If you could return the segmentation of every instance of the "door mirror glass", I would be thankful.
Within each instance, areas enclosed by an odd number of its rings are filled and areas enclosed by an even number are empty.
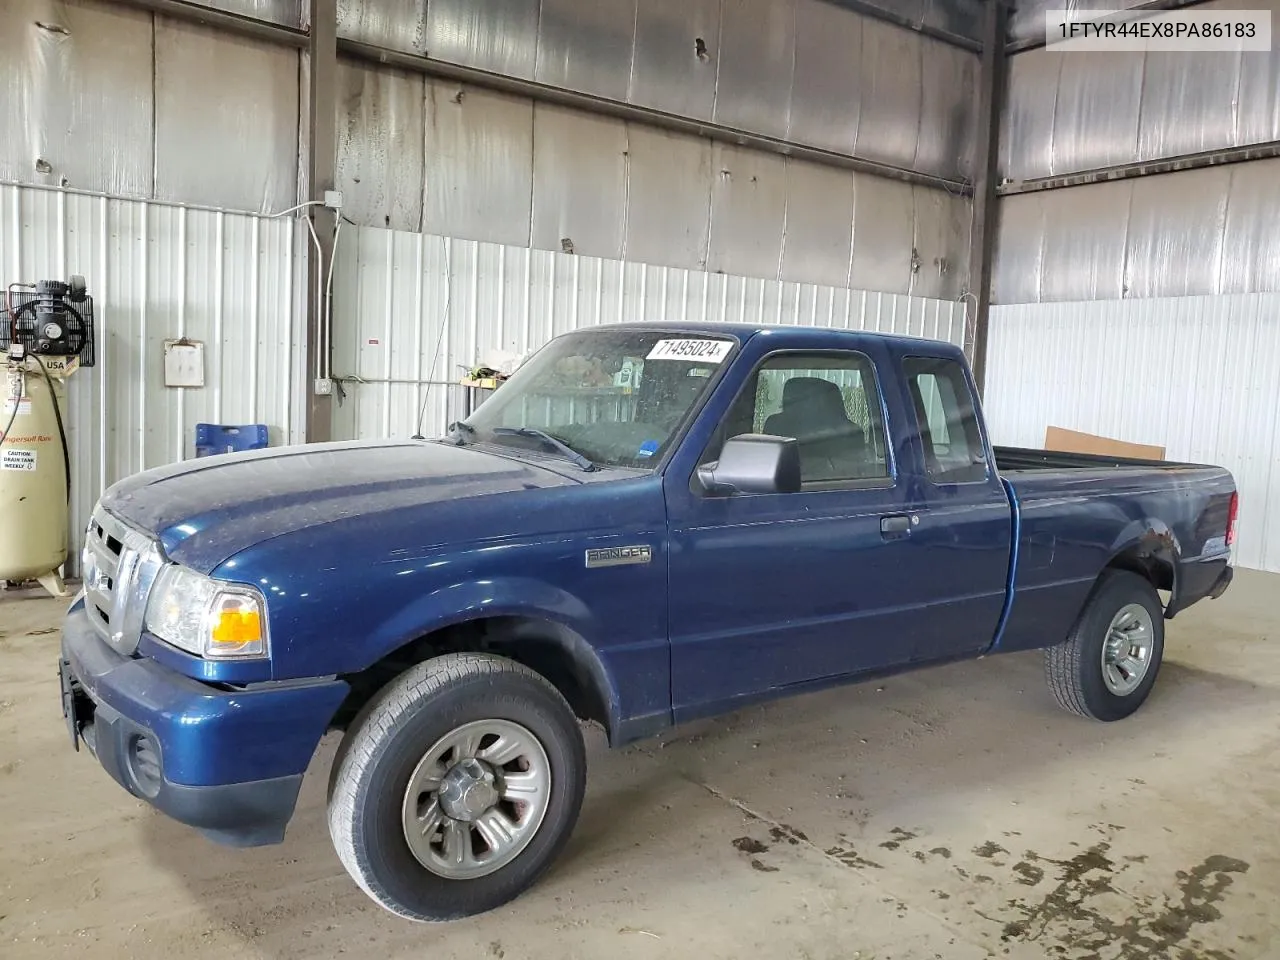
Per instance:
[[[798,445],[794,439],[760,434],[744,434],[732,438],[725,442],[718,460],[699,467],[696,473],[705,493],[717,496],[798,492],[801,488],[801,467]]]

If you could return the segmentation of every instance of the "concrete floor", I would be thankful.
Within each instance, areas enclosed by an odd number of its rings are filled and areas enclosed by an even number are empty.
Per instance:
[[[59,603],[12,596],[0,605],[0,953],[9,960],[33,957],[322,958],[361,952],[380,958],[810,958],[816,960],[1019,958],[1212,960],[1280,956],[1280,723],[1280,577],[1243,573],[1225,599],[1194,608],[1170,625],[1166,668],[1148,706],[1129,721],[1107,726],[1076,719],[1055,708],[1042,681],[1039,655],[1020,655],[943,668],[757,708],[614,753],[595,745],[587,804],[568,852],[544,882],[507,909],[441,928],[408,924],[380,911],[350,884],[330,846],[321,809],[332,741],[321,750],[285,844],[246,852],[220,849],[127,796],[84,754],[71,753],[60,715],[55,675]]]

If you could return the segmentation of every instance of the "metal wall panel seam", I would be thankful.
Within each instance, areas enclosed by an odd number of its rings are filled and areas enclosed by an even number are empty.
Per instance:
[[[776,277],[781,280],[785,278],[783,268],[787,243],[788,223],[787,217],[790,198],[790,192],[787,186],[791,172],[792,162],[789,157],[783,157],[783,195],[781,235],[776,266]]]
[[[422,407],[423,401],[423,377],[422,362],[423,336],[424,328],[423,281],[425,270],[424,250],[425,238],[419,231],[415,237],[415,257],[414,298],[414,362],[415,377],[418,382],[413,389],[415,416]],[[415,434],[420,432],[420,424],[415,424]]]
[[[390,367],[390,359],[393,355],[393,332],[394,312],[397,306],[394,295],[397,267],[394,249],[395,233],[387,231],[387,256],[388,267],[384,293],[385,304],[382,345],[384,354],[387,358],[387,367],[383,375],[389,380],[395,375]],[[391,424],[391,407],[392,389],[389,381],[384,385],[383,412],[383,429],[389,436]],[[421,324],[415,324],[416,329]]]
[[[291,411],[293,387],[291,346],[293,338],[293,329],[291,324],[283,328],[284,341],[277,340],[277,346],[280,351],[278,378],[280,429],[281,441],[286,444],[292,443],[291,426]],[[292,244],[284,242],[291,238],[293,225],[289,223],[271,226],[272,232],[283,234],[273,239],[273,259],[283,255],[290,268],[284,272],[281,303],[284,308],[283,313],[291,318],[294,309],[293,294]],[[282,334],[277,327],[277,339]]]
[[[259,333],[259,307],[261,294],[259,272],[261,220],[256,218],[253,222],[250,275],[250,291],[252,298],[250,317],[249,413],[248,422],[252,424],[257,422],[258,398],[258,356],[260,352]]]
[[[178,328],[177,333],[180,340],[186,338],[186,311],[187,233],[188,223],[185,209],[179,216],[179,242],[177,276],[177,293],[178,305],[177,314]],[[179,388],[177,392],[177,411],[175,447],[180,453],[180,459],[185,459],[185,424],[186,390]]]
[[[454,253],[452,238],[445,238],[444,242],[445,262],[445,275],[444,280],[447,292],[446,309],[441,321],[443,332],[443,355],[446,368],[444,374],[446,381],[450,378],[449,360],[453,346],[453,316],[451,308],[452,300],[452,289],[455,277],[453,269]],[[436,365],[441,355],[437,350],[437,356],[433,357],[431,377],[435,376]]]
[[[623,194],[622,209],[621,254],[620,259],[627,260],[629,255],[631,194],[631,181],[632,169],[630,124],[623,124],[625,144],[623,160]],[[634,70],[634,53],[633,55],[633,72]],[[637,2],[637,12],[640,7]]]
[[[110,373],[110,361],[106,347],[105,325],[110,322],[109,308],[95,318],[97,328],[95,332],[97,340],[96,362],[98,373],[99,396],[98,411],[98,472],[100,486],[105,486],[108,474],[107,461],[107,446],[104,438],[108,437],[108,377]],[[100,259],[98,272],[99,284],[103,301],[110,304],[111,293],[108,254],[108,202],[105,196],[98,199],[100,231],[99,238]],[[19,192],[14,188],[15,199]]]
[[[719,0],[719,11],[717,19],[716,56],[716,65],[711,108],[711,118],[717,116],[717,110],[719,106],[720,88],[720,73],[721,53],[723,49],[724,25],[724,8],[727,0]],[[709,239],[710,226],[708,223],[708,234],[706,250],[710,250]]]
[[[149,264],[150,255],[148,230],[150,218],[150,211],[144,209],[141,219],[142,248],[140,252],[141,289],[139,316],[140,343],[142,348],[139,363],[138,390],[139,412],[142,420],[138,425],[138,471],[147,469],[146,452],[146,445],[148,430],[146,419],[146,354],[148,318]],[[64,232],[66,227],[64,222],[60,227]]]
[[[1228,247],[1226,238],[1227,226],[1231,221],[1231,204],[1234,192],[1236,170],[1232,169],[1227,172],[1226,194],[1220,209],[1220,215],[1215,227],[1215,233],[1218,240],[1213,285],[1213,293],[1220,294],[1226,293],[1226,280],[1228,265]]]
[[[522,291],[522,353],[528,351],[531,340],[531,306],[532,284],[532,249],[525,247],[524,252],[524,281]]]
[[[216,250],[215,255],[215,313],[214,342],[218,345],[217,356],[217,371],[214,377],[214,410],[216,423],[223,423],[221,346],[223,342],[223,327],[225,300],[225,222],[223,213],[217,213],[215,235]]]

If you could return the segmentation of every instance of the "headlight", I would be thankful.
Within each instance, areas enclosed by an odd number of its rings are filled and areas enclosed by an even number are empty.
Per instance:
[[[252,588],[218,581],[177,565],[167,565],[159,575],[147,605],[146,622],[149,632],[172,645],[206,659],[236,659],[265,657],[269,650],[265,603],[260,593]]]

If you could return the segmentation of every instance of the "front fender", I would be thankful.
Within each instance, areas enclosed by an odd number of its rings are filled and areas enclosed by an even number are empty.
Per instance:
[[[607,666],[587,638],[599,635],[599,626],[593,613],[581,599],[560,588],[533,578],[509,576],[450,584],[422,595],[395,612],[373,628],[360,650],[364,660],[355,670],[363,670],[408,644],[430,634],[455,626],[488,618],[517,617],[545,623],[552,627],[540,640],[558,646],[580,672],[588,676],[609,713],[611,729],[616,729],[620,718],[616,683]]]

